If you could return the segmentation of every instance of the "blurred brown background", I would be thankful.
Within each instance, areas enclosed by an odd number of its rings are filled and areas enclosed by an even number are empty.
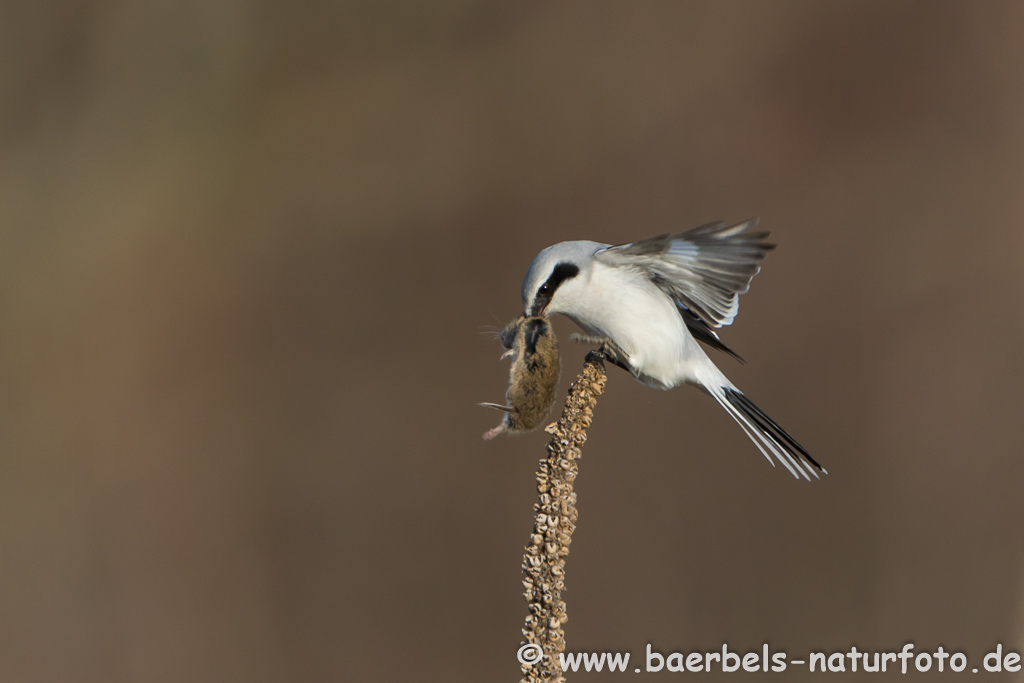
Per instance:
[[[534,503],[533,475],[545,435],[480,441],[499,416],[474,404],[502,397],[508,370],[485,326],[500,326],[518,312],[521,277],[537,250],[565,238],[620,242],[758,214],[778,245],[723,337],[749,364],[715,355],[726,374],[810,449],[832,474],[812,486],[770,466],[716,403],[690,388],[658,393],[612,368],[577,481],[581,517],[568,567],[569,649],[657,650],[758,649],[763,641],[787,652],[948,648],[979,659],[995,645],[1024,650],[1024,422],[1021,412],[1024,330],[1024,4],[1013,2],[583,2],[127,3],[4,3],[0,23],[0,682],[381,681],[517,680],[523,604],[519,568]],[[560,319],[566,385],[584,357]],[[786,680],[812,678],[799,667]]]

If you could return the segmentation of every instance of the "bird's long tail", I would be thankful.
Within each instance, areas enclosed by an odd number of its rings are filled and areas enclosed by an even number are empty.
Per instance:
[[[827,472],[819,463],[815,461],[801,445],[777,423],[760,409],[741,392],[725,380],[725,383],[703,384],[705,388],[740,425],[766,458],[774,465],[773,456],[796,478],[802,477],[809,480]]]

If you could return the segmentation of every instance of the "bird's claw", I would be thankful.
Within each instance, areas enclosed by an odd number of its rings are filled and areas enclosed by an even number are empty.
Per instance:
[[[592,354],[597,354],[603,359],[635,375],[637,374],[629,362],[628,357],[617,344],[614,343],[610,338],[598,336],[585,335],[574,333],[570,335],[570,340],[580,343],[597,344],[598,348],[590,352],[587,357],[589,359]]]

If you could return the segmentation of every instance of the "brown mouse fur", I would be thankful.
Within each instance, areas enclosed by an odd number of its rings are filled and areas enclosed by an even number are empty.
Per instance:
[[[523,316],[511,322],[499,335],[506,352],[502,357],[512,356],[509,388],[506,395],[507,405],[484,403],[479,404],[506,412],[502,423],[484,434],[484,440],[490,440],[504,432],[514,433],[528,431],[537,427],[550,411],[553,404],[560,374],[560,363],[557,340],[550,322],[546,318]]]

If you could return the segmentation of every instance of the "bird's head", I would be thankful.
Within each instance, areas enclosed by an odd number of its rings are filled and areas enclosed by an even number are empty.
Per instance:
[[[572,312],[574,304],[581,297],[594,261],[592,254],[603,245],[592,242],[575,241],[556,244],[541,251],[530,265],[523,282],[522,296],[525,315],[532,316]]]

